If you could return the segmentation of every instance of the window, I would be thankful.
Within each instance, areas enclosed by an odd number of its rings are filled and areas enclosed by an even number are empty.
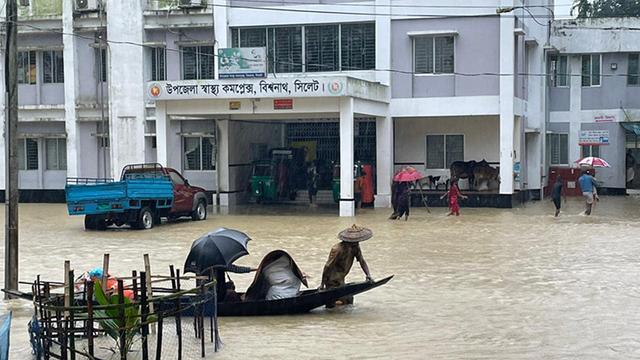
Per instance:
[[[364,23],[360,24],[346,24],[341,26],[341,70],[367,70],[374,69],[376,64],[375,53],[375,24],[371,23]]]
[[[61,51],[43,51],[43,73],[42,75],[43,83],[64,83],[64,75],[63,52]]]
[[[553,87],[569,87],[569,79],[568,56],[562,55],[551,59],[552,70],[553,78]]]
[[[600,80],[601,58],[600,54],[595,55],[582,55],[582,87],[599,86],[600,84]]]
[[[600,146],[596,145],[584,145],[582,146],[581,147],[582,153],[582,157],[600,157]]]
[[[166,49],[162,47],[160,48],[151,48],[151,81],[161,81],[166,80]]]
[[[464,161],[464,135],[426,135],[426,146],[427,156],[426,167],[429,169],[448,169],[454,161]]]
[[[640,85],[640,59],[639,61],[640,54],[636,53],[637,54],[629,54],[628,59],[627,84],[630,85],[636,86]]]
[[[568,134],[548,134],[547,137],[547,157],[551,165],[569,165],[568,155]]]
[[[105,48],[101,48],[103,49],[96,49],[95,52],[96,60],[97,74],[99,74],[102,82],[106,82],[107,80],[107,52]]]
[[[19,170],[37,170],[39,161],[38,160],[38,143],[37,139],[29,138],[24,139],[20,139],[18,143],[18,156]]]
[[[182,47],[182,62],[183,78],[184,80],[205,79],[214,79],[214,46],[191,46],[191,47]]]
[[[182,177],[178,174],[172,171],[170,171],[169,174],[169,176],[172,182],[177,185],[184,185],[185,183]]]
[[[46,163],[46,170],[67,170],[66,157],[66,139],[45,139]]]
[[[233,28],[231,31],[232,47],[266,47],[268,62],[268,72],[274,73],[335,71],[360,70],[369,70],[375,68],[375,23],[357,23],[340,25],[320,25],[258,28]]]
[[[338,39],[339,29],[339,25],[325,25],[323,26],[309,26],[305,27],[305,63],[307,72],[330,71],[339,71],[339,43]]]
[[[36,51],[19,51],[18,54],[18,84],[36,84]]]
[[[424,36],[414,38],[415,73],[447,74],[454,73],[454,40],[453,36],[430,37]]]
[[[183,137],[183,166],[184,170],[194,170],[198,171],[207,170],[215,170],[216,155],[215,152],[215,139],[212,137]]]

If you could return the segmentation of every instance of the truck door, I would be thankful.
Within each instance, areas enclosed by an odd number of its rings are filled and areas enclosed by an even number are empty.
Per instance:
[[[171,170],[167,170],[173,184],[174,203],[172,208],[172,212],[190,212],[192,209],[192,197],[186,184],[184,179],[181,175],[176,172]]]

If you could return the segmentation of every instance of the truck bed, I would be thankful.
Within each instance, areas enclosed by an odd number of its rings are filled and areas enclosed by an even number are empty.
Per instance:
[[[171,181],[165,177],[143,177],[139,178],[132,178],[116,182],[99,182],[101,181],[78,183],[68,182],[65,189],[69,215],[98,214],[112,212],[123,212],[129,209],[140,208],[143,201],[154,201],[157,208],[171,208],[173,201],[173,189]]]

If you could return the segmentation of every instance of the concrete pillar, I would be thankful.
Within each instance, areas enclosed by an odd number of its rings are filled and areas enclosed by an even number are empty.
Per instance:
[[[215,43],[214,45],[214,49],[217,55],[217,50],[220,48],[226,48],[230,47],[231,43],[229,38],[228,25],[228,10],[229,2],[226,0],[217,0],[216,3],[221,5],[213,7],[214,27],[214,39]],[[214,64],[215,72],[215,78],[218,79],[219,77],[218,62],[216,57],[215,66]]]
[[[514,96],[515,76],[514,78],[515,64],[515,42],[514,35],[515,19],[512,14],[508,14],[500,16],[500,74],[511,74],[500,77],[500,123],[499,127],[500,149],[500,194],[513,194],[514,190],[513,168],[514,158]]]
[[[81,150],[79,135],[76,107],[76,96],[79,86],[78,76],[77,72],[78,66],[78,58],[76,52],[76,37],[71,35],[74,31],[73,22],[74,18],[73,2],[69,1],[63,1],[62,23],[63,29],[64,63],[65,127],[66,134],[67,172],[67,177],[77,177],[81,176]]]
[[[581,150],[579,144],[579,135],[581,128],[582,119],[581,118],[582,81],[581,74],[582,62],[581,55],[575,55],[569,57],[570,65],[570,72],[572,75],[570,78],[570,100],[569,123],[568,146],[569,151],[568,160],[570,166],[575,165],[573,162],[581,158]]]
[[[353,98],[341,98],[340,101],[340,206],[339,215],[342,217],[350,217],[355,216],[354,185],[354,129]]]
[[[375,207],[383,207],[387,208],[391,206],[391,182],[393,174],[393,118],[390,116],[376,118],[376,173],[377,193],[375,199]]]
[[[157,161],[160,164],[166,167],[170,167],[169,157],[168,154],[169,144],[168,137],[170,133],[170,121],[166,113],[166,101],[156,101],[155,119],[156,129],[156,139]],[[181,148],[177,149],[181,151]]]
[[[391,12],[391,0],[375,0],[375,8],[376,14],[383,14],[381,15],[377,15],[375,20],[376,52],[376,69],[391,69],[391,17],[387,15]],[[376,80],[384,85],[390,85],[391,79],[391,75],[389,71],[376,71]]]
[[[4,78],[5,72],[5,66],[4,62],[5,58],[5,52],[3,48],[0,52],[0,72],[1,76],[0,85],[0,190],[5,190],[6,165],[5,148],[5,138],[6,130],[5,126],[6,118],[6,91]],[[0,15],[4,16],[5,9],[0,9]]]
[[[215,169],[219,172],[218,178],[220,180],[218,185],[220,193],[220,206],[229,206],[230,204],[229,194],[230,188],[229,153],[230,144],[229,139],[229,131],[230,125],[229,120],[218,120],[218,133],[219,139],[217,139],[219,148],[218,147],[219,153],[218,152],[219,160],[219,168]]]
[[[146,115],[145,103],[144,52],[143,47],[126,44],[127,42],[139,44],[144,42],[144,25],[142,0],[111,0],[109,4],[109,10],[107,14],[108,33],[107,38],[111,41],[119,43],[110,43],[108,48],[109,112],[111,159],[111,174],[119,174],[125,165],[133,163],[143,163],[145,159],[145,149],[144,126]]]

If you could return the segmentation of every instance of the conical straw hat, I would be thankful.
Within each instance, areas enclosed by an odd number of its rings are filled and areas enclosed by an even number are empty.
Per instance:
[[[369,229],[364,227],[360,227],[354,224],[353,226],[342,231],[338,234],[338,238],[343,241],[348,242],[359,242],[364,241],[369,239],[373,236],[373,232]]]

